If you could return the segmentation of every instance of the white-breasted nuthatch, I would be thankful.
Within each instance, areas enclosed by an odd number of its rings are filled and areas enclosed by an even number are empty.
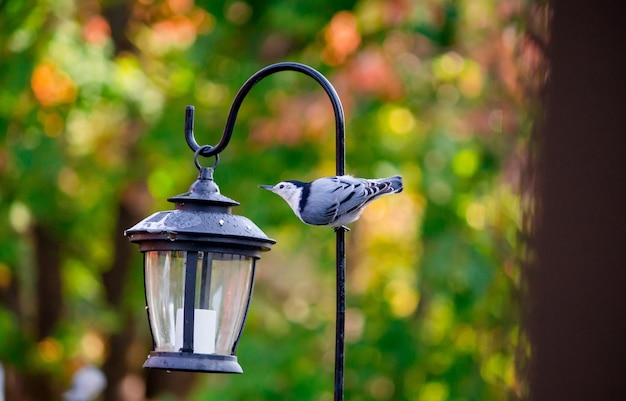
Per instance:
[[[402,177],[398,175],[392,177],[379,179],[366,179],[345,175],[330,177],[320,178],[311,182],[303,182],[294,180],[282,181],[275,185],[259,185],[259,187],[276,193],[286,201],[299,219],[308,225],[330,226],[337,229],[358,220],[367,204],[383,195],[401,192],[403,188]]]

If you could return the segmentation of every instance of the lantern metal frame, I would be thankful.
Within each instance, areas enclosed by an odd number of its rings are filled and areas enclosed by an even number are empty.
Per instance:
[[[335,89],[325,76],[313,68],[303,64],[291,62],[281,62],[264,67],[251,76],[242,86],[236,95],[231,105],[222,136],[217,145],[199,145],[194,136],[194,106],[187,106],[185,114],[185,138],[189,147],[195,152],[195,162],[203,175],[203,170],[198,162],[198,156],[209,157],[216,156],[216,167],[219,155],[229,144],[239,110],[245,97],[256,84],[266,77],[281,71],[292,71],[304,74],[314,79],[324,90],[331,102],[333,109],[335,121],[336,175],[345,175],[345,122],[343,108],[339,97]],[[345,234],[348,229],[344,227],[339,227],[335,229],[336,239],[336,315],[335,350],[334,401],[343,401],[344,384],[345,344],[345,304],[346,296],[345,289],[346,267]],[[174,355],[154,355],[161,358],[162,364],[158,366],[146,366],[151,367],[164,368],[163,364],[170,363],[169,357]],[[193,341],[193,332],[185,334],[183,350]],[[185,324],[188,318],[193,319],[193,303],[189,311],[185,308]],[[206,369],[196,369],[192,366],[195,361],[190,361],[190,366],[183,370],[200,370],[209,371]],[[265,246],[271,246],[272,240],[268,238],[261,240]],[[178,197],[169,199],[176,202],[182,200]],[[238,366],[233,350],[234,363]],[[223,363],[218,361],[212,361],[219,364]]]

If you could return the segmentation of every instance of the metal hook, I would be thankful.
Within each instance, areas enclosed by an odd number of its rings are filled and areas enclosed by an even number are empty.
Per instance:
[[[216,155],[225,149],[231,138],[239,109],[245,97],[254,86],[264,78],[277,72],[289,70],[302,73],[312,78],[322,86],[329,98],[332,104],[334,112],[336,129],[337,167],[337,175],[345,175],[345,155],[343,150],[345,145],[345,125],[343,108],[339,97],[336,91],[330,82],[319,72],[311,67],[303,64],[291,62],[283,62],[270,65],[260,70],[251,76],[242,86],[236,95],[233,101],[228,115],[223,133],[219,143],[215,146],[205,145],[201,147],[195,139],[193,131],[194,125],[194,106],[186,106],[185,123],[185,138],[190,148],[195,152],[201,149],[199,154],[205,157]]]
[[[205,157],[209,157],[219,152],[213,152],[213,147],[209,145],[200,146],[197,142],[194,135],[194,118],[195,110],[194,106],[188,105],[185,111],[185,128],[184,132],[186,141],[191,149],[197,153],[200,149],[200,154]]]

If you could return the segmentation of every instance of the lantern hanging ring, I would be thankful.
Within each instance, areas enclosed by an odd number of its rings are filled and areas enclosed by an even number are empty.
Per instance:
[[[198,159],[199,155],[203,152],[209,152],[213,148],[209,145],[202,145],[204,146],[199,146],[197,150],[194,153],[194,162],[198,170],[202,170],[204,167],[199,163]],[[217,152],[215,155],[214,153],[215,161],[215,162],[211,168],[211,170],[215,170],[216,169],[219,162],[219,155]],[[193,111],[192,109],[192,113],[193,115]]]

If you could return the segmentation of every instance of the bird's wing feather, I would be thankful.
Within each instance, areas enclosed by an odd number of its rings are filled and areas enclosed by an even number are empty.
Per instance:
[[[317,187],[311,190],[306,210],[302,217],[307,223],[315,225],[326,225],[331,223],[336,220],[338,216],[343,216],[354,212],[363,207],[371,201],[382,195],[393,192],[389,183],[352,177],[353,176],[341,176],[324,178],[314,181],[311,186]]]
[[[311,199],[309,205],[312,205],[304,211],[300,211],[301,218],[305,223],[313,225],[327,225],[332,222],[335,218],[337,210],[337,203],[325,202],[324,204],[318,205],[314,199]]]
[[[363,179],[359,179],[349,176],[337,177],[340,190],[336,191],[337,207],[337,215],[342,215],[351,213],[363,207],[369,200],[371,191],[368,188],[367,181]]]
[[[349,176],[338,177],[338,179],[346,188],[343,193],[339,194],[338,200],[339,200],[337,215],[341,215],[350,214],[363,207],[378,197],[393,191],[389,183],[383,181],[362,179]]]
[[[300,211],[302,218],[306,223],[314,225],[327,225],[334,221],[337,214],[339,203],[339,199],[349,185],[344,184],[339,186],[336,177],[320,178],[312,182],[305,210]]]

